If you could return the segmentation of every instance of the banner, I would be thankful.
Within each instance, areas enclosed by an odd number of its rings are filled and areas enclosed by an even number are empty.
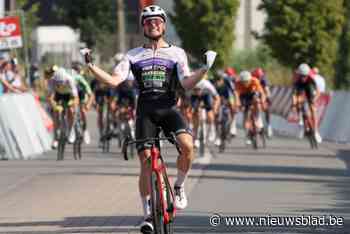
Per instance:
[[[23,46],[21,33],[20,22],[20,18],[17,16],[13,17],[9,17],[1,18],[0,21],[0,50],[5,49],[18,48]]]

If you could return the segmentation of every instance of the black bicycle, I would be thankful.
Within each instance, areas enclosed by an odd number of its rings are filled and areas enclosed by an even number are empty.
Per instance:
[[[140,140],[136,140],[132,141],[127,138],[123,144],[122,151],[126,160],[128,160],[127,151],[128,145],[136,143],[146,143],[146,142],[151,144],[151,157],[149,157],[148,162],[150,163],[152,172],[150,177],[151,191],[151,208],[153,220],[154,232],[156,234],[173,234],[173,225],[176,212],[175,203],[175,196],[169,179],[167,173],[166,169],[166,165],[161,154],[160,141],[167,140],[175,144],[177,150],[180,156],[181,151],[178,143],[174,134],[172,132],[171,137],[159,137],[153,138],[149,138]]]
[[[256,149],[256,151],[259,147],[259,142],[261,142],[261,144],[262,148],[266,148],[266,135],[267,135],[264,127],[260,129],[256,126],[256,122],[258,121],[258,111],[256,107],[254,107],[254,105],[250,104],[252,105],[247,106],[247,117],[249,120],[251,124],[251,127],[248,132],[248,135],[252,143],[253,149]]]
[[[74,158],[75,160],[80,159],[82,158],[81,147],[83,140],[83,127],[80,112],[78,109],[76,112],[75,120],[73,125],[76,137],[76,138],[73,144],[73,152]]]
[[[310,115],[308,115],[306,110],[305,103],[306,102],[302,102],[297,105],[297,113],[301,113],[301,115],[303,123],[305,136],[306,136],[309,142],[311,149],[318,149],[318,143],[315,136],[315,132],[311,119]]]
[[[68,109],[69,108],[68,105],[64,105],[63,102],[60,106],[62,107],[58,114],[58,126],[56,130],[55,128],[56,134],[56,138],[58,139],[57,156],[57,161],[64,160],[64,154],[65,148],[67,141],[69,132],[69,128],[67,119]]]
[[[231,139],[229,131],[230,133],[230,125],[232,118],[230,109],[228,105],[227,100],[224,99],[223,103],[220,107],[218,118],[218,123],[217,127],[219,131],[220,140],[219,151],[221,153],[223,153],[225,150],[227,141],[228,141]]]
[[[118,125],[120,138],[119,136],[119,141],[124,142],[126,138],[129,141],[135,140],[133,138],[132,130],[132,126],[130,125],[130,121],[131,117],[129,112],[129,108],[127,106],[123,106],[121,109],[119,116]],[[133,158],[135,153],[134,151],[136,150],[134,148],[131,144],[129,147],[128,154],[128,158]]]

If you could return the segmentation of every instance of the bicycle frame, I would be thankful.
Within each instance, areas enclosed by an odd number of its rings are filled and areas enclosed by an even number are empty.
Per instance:
[[[176,212],[176,210],[175,206],[171,207],[168,207],[168,205],[166,201],[164,196],[164,192],[161,192],[165,190],[163,183],[167,183],[166,187],[170,185],[166,171],[166,168],[163,160],[161,156],[160,155],[160,151],[154,145],[151,149],[151,169],[152,173],[155,173],[157,177],[157,183],[158,191],[161,191],[160,194],[161,207],[163,211],[164,217],[164,224],[169,224],[175,216]],[[170,189],[170,193],[172,201],[175,201],[175,197],[172,189]],[[164,178],[161,178],[163,174]],[[160,160],[160,165],[159,163]]]
[[[298,103],[297,108],[297,113],[302,113],[303,123],[304,127],[304,131],[309,140],[311,148],[318,148],[318,144],[314,136],[315,128],[314,124],[312,123],[310,115],[308,115],[306,110],[305,109],[305,100],[302,100],[304,101]]]
[[[181,154],[181,150],[176,140],[175,134],[171,133],[171,137],[160,137],[137,140],[132,141],[127,137],[123,144],[122,151],[124,155],[125,160],[128,160],[127,153],[127,147],[129,144],[138,143],[152,142],[151,150],[151,154],[147,161],[150,163],[151,171],[150,177],[151,187],[151,207],[153,214],[153,218],[155,233],[163,233],[162,230],[166,233],[172,233],[172,227],[171,223],[172,223],[176,213],[175,202],[175,196],[171,186],[170,181],[167,175],[165,163],[161,155],[160,151],[160,147],[159,140],[170,140],[174,141],[177,150],[179,154]]]

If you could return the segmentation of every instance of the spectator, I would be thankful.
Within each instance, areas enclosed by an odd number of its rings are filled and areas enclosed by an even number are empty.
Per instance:
[[[27,88],[24,86],[20,76],[18,72],[17,68],[13,63],[15,62],[12,62],[6,61],[2,63],[1,68],[1,72],[0,79],[4,87],[4,91],[5,93],[9,92],[20,93],[27,91]]]
[[[31,64],[29,73],[30,81],[30,86],[35,90],[37,86],[37,83],[40,78],[39,70],[38,65],[37,63],[32,63],[34,64]]]

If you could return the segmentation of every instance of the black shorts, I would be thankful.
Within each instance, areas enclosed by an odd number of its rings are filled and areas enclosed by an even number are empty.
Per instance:
[[[203,102],[205,110],[207,111],[211,111],[213,108],[213,100],[212,96],[208,94],[205,94],[200,96],[194,95],[191,96],[191,104],[193,109],[198,110],[199,105]]]
[[[132,108],[133,109],[135,108],[136,94],[136,93],[131,90],[127,92],[119,92],[118,96],[118,100],[117,102],[119,106],[128,106]]]
[[[110,95],[108,90],[96,90],[95,93],[95,100],[98,105],[102,106],[104,104],[105,98],[105,97],[109,97],[109,95]]]
[[[152,138],[157,137],[158,131],[158,126],[161,127],[165,135],[165,136],[169,137],[172,131],[175,135],[182,133],[187,133],[191,134],[191,133],[183,117],[178,110],[174,108],[167,108],[149,109],[146,111],[142,111],[138,110],[136,121],[136,139],[139,140],[147,138]],[[150,145],[146,143],[140,143],[136,145],[138,152],[145,150],[150,148]]]
[[[261,94],[258,92],[248,92],[250,93],[246,93],[239,96],[241,104],[244,108],[245,109],[246,109],[250,106],[251,106],[252,103],[255,97],[261,97]]]
[[[70,101],[74,99],[74,96],[70,94],[63,94],[55,93],[54,99],[56,103],[60,104],[58,105],[64,105],[62,106],[67,107]]]
[[[307,99],[308,103],[313,104],[315,100],[316,94],[316,87],[310,83],[303,84],[298,83],[300,84],[295,85],[294,89],[296,90],[294,91],[297,96],[304,94],[306,94],[305,95]]]

